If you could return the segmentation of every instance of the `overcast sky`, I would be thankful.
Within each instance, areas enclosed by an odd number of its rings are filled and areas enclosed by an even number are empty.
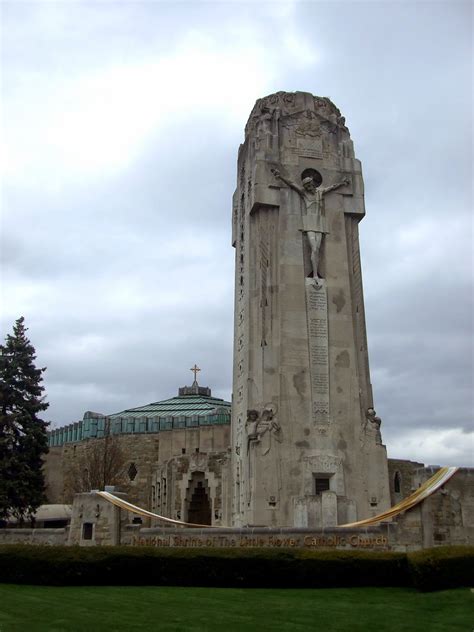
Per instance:
[[[56,425],[78,421],[86,410],[111,413],[176,395],[178,387],[192,382],[191,365],[201,366],[200,383],[211,387],[216,396],[231,398],[233,312],[233,250],[230,245],[231,196],[235,187],[237,151],[249,113],[256,99],[279,90],[300,90],[331,98],[345,115],[365,177],[367,215],[360,228],[371,372],[376,406],[389,456],[447,465],[473,465],[472,243],[472,6],[470,2],[236,2],[2,1],[2,122],[7,151],[2,182],[2,336],[11,331],[14,320],[23,314],[41,366],[46,366],[45,383],[50,406],[44,415]]]

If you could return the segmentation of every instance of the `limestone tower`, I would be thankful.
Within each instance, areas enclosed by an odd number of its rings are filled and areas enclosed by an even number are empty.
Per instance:
[[[236,250],[234,356],[232,431],[232,520],[234,525],[331,526],[374,515],[390,506],[386,450],[380,438],[380,420],[374,413],[369,371],[359,248],[358,225],[365,213],[362,174],[344,118],[331,100],[302,92],[290,93],[280,92],[256,101],[246,127],[244,144],[239,149],[237,187],[233,200],[233,244]]]

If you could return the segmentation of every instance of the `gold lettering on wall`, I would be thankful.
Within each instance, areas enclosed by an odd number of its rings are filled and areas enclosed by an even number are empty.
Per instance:
[[[133,536],[131,546],[144,546],[190,548],[239,548],[243,549],[258,548],[304,548],[313,549],[336,548],[347,549],[354,548],[375,549],[380,548],[389,549],[388,537],[381,535],[366,535],[359,534],[347,536],[342,534],[323,535],[319,534],[309,534],[305,536],[300,536],[296,535],[276,535],[226,536],[222,535],[184,536],[178,535],[143,537],[139,536]]]

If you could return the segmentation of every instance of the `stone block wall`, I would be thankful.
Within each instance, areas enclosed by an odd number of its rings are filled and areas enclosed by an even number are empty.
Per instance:
[[[409,496],[418,486],[415,482],[415,475],[417,470],[424,467],[423,463],[416,462],[408,460],[394,459],[388,458],[388,465],[390,493],[391,505],[392,506]],[[398,478],[399,491],[398,492],[396,484]]]
[[[210,524],[214,526],[219,526],[228,524],[229,517],[226,510],[227,476],[230,464],[229,451],[207,453],[197,452],[174,457],[157,467],[156,477],[153,483],[153,496],[154,500],[152,509],[155,513],[180,520],[194,522],[198,519],[192,517],[190,513],[190,505],[195,487],[200,484],[204,489],[205,503],[208,507]]]
[[[150,505],[151,482],[153,467],[159,457],[159,440],[157,434],[153,435],[138,434],[136,435],[119,435],[112,438],[122,456],[120,466],[113,470],[113,475],[104,481],[105,485],[115,485],[129,494],[130,501],[148,509]],[[75,493],[91,490],[78,485],[78,476],[85,467],[98,467],[96,461],[91,462],[91,453],[105,458],[105,447],[106,437],[67,444],[61,448],[52,448],[62,450],[60,467],[61,471],[54,474],[56,479],[62,478],[63,486],[60,498],[55,502],[72,502]],[[104,484],[94,485],[103,489]],[[58,489],[60,485],[56,484],[54,489]],[[51,496],[47,499],[52,502]]]
[[[397,530],[397,543],[405,550],[431,547],[441,545],[474,545],[474,468],[461,468],[443,486],[421,503],[412,509],[398,516],[395,521]],[[413,477],[413,484],[415,489],[431,477],[438,468],[428,468],[416,468]]]
[[[49,528],[41,529],[19,528],[17,529],[0,529],[0,544],[17,544],[40,545],[65,545],[67,542],[69,528],[47,529]]]
[[[129,501],[147,510],[154,510],[168,517],[184,516],[182,505],[185,499],[187,484],[181,490],[180,483],[187,471],[201,471],[213,479],[212,511],[214,516],[218,515],[220,521],[223,511],[222,462],[226,460],[230,444],[230,424],[219,425],[177,429],[153,434],[147,433],[113,435],[112,440],[123,457],[123,463],[112,479],[108,479],[104,483],[127,493]],[[48,503],[71,503],[76,493],[92,491],[78,482],[82,469],[95,466],[91,461],[91,454],[96,459],[105,453],[106,438],[95,438],[51,448],[45,459],[44,469]],[[167,503],[156,503],[157,481],[169,479]],[[103,483],[93,486],[103,489]]]
[[[112,546],[121,544],[121,535],[129,521],[129,513],[110,503],[94,493],[84,493],[75,495],[68,540],[68,545],[91,546]]]
[[[44,457],[43,471],[45,479],[46,489],[46,496],[49,504],[62,504],[64,495],[63,454],[63,447],[50,447],[48,454]]]

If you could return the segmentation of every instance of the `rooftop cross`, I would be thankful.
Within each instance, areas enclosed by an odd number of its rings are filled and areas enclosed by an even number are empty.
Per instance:
[[[196,363],[190,370],[194,372],[194,382],[197,382],[196,375],[197,377],[197,371],[198,373],[201,369],[197,367]]]

